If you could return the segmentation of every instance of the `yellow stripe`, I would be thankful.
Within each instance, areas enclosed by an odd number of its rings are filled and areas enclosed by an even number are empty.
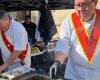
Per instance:
[[[81,45],[80,41],[77,34],[76,33],[77,39],[82,49],[88,63],[89,63],[88,59],[82,46]],[[74,28],[75,34],[76,32],[75,27],[74,26],[75,26],[72,20],[72,15],[71,18],[71,22],[73,26]]]
[[[88,33],[84,26],[82,19],[80,17],[80,20],[85,31],[88,38],[89,40],[90,36],[90,35],[92,31],[93,27],[96,20],[96,14],[94,14],[93,21],[94,19],[94,23],[93,22],[92,27],[90,31],[90,34],[88,34]]]
[[[94,53],[91,60],[92,61],[89,61],[87,56],[82,46],[77,34],[75,28],[75,26],[72,20],[72,14],[71,17],[71,22],[74,28],[75,34],[76,32],[77,39],[82,49],[88,63],[89,64],[91,64],[93,60],[94,56]],[[83,24],[83,22],[80,18],[80,20],[82,23],[82,25],[86,33],[87,37],[89,37],[91,35],[88,36],[88,34]],[[94,22],[96,21],[96,16],[94,16],[95,21]],[[94,24],[93,23],[92,27],[93,29]],[[96,51],[97,46],[97,44],[95,49]],[[90,30],[92,31],[92,29]],[[90,32],[90,34],[91,34],[91,33]],[[98,42],[97,41],[97,43],[98,43]],[[94,52],[95,54],[95,51]]]
[[[89,40],[91,33],[94,26],[95,20],[96,22],[96,14],[94,14],[93,20],[94,18],[94,23],[93,22],[92,27],[90,31],[90,32],[89,36],[88,33],[84,26],[82,19],[80,19],[80,20],[85,31]],[[87,59],[89,64],[91,64],[93,60],[94,56],[94,53],[90,61]],[[97,44],[94,52],[95,53],[97,46]],[[85,51],[84,52],[84,53],[87,58]],[[83,49],[82,45],[81,46]],[[98,41],[97,42],[98,44]]]

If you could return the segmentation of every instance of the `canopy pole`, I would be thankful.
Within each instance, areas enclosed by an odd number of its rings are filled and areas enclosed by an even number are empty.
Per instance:
[[[48,0],[45,0],[46,4],[48,4]]]

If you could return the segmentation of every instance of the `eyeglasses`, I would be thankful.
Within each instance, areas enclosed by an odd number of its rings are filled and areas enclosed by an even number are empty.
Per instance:
[[[92,5],[93,1],[92,2],[84,4],[76,4],[74,7],[77,9],[82,8],[87,9]]]

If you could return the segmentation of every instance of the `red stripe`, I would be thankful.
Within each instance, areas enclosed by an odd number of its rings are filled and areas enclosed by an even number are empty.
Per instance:
[[[3,31],[1,31],[1,35],[4,42],[6,46],[11,53],[14,51],[14,46],[7,40],[6,36]],[[18,58],[22,60],[24,60],[25,57],[28,50],[28,43],[26,46],[26,50],[25,50],[20,54]]]
[[[10,51],[12,52],[14,50],[14,46],[11,44],[10,43],[7,39],[3,31],[1,31],[1,35],[4,42],[6,46],[9,50]]]
[[[86,32],[83,25],[82,24],[80,20],[76,13],[74,13],[72,14],[72,21],[74,25],[75,30],[81,45],[84,51],[86,56],[87,56],[88,60],[90,62],[94,54],[96,48],[96,46],[100,36],[100,28],[96,26],[100,26],[100,24],[99,25],[94,25],[89,38],[89,37],[86,35]],[[98,22],[98,19],[96,19],[96,22]],[[100,21],[100,20],[99,20]],[[97,24],[97,23],[96,24]]]

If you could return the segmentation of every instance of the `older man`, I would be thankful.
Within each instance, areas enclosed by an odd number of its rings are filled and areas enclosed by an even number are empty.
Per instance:
[[[100,11],[95,9],[95,8],[97,4],[98,0],[74,0],[75,8],[75,12],[73,13],[68,17],[63,22],[61,26],[60,39],[57,43],[55,50],[55,62],[50,69],[50,70],[54,69],[56,70],[58,62],[59,63],[63,63],[65,56],[68,57],[68,62],[66,66],[65,74],[64,78],[66,79],[64,80],[100,80],[100,46],[100,15]],[[56,76],[56,73],[55,74]]]

